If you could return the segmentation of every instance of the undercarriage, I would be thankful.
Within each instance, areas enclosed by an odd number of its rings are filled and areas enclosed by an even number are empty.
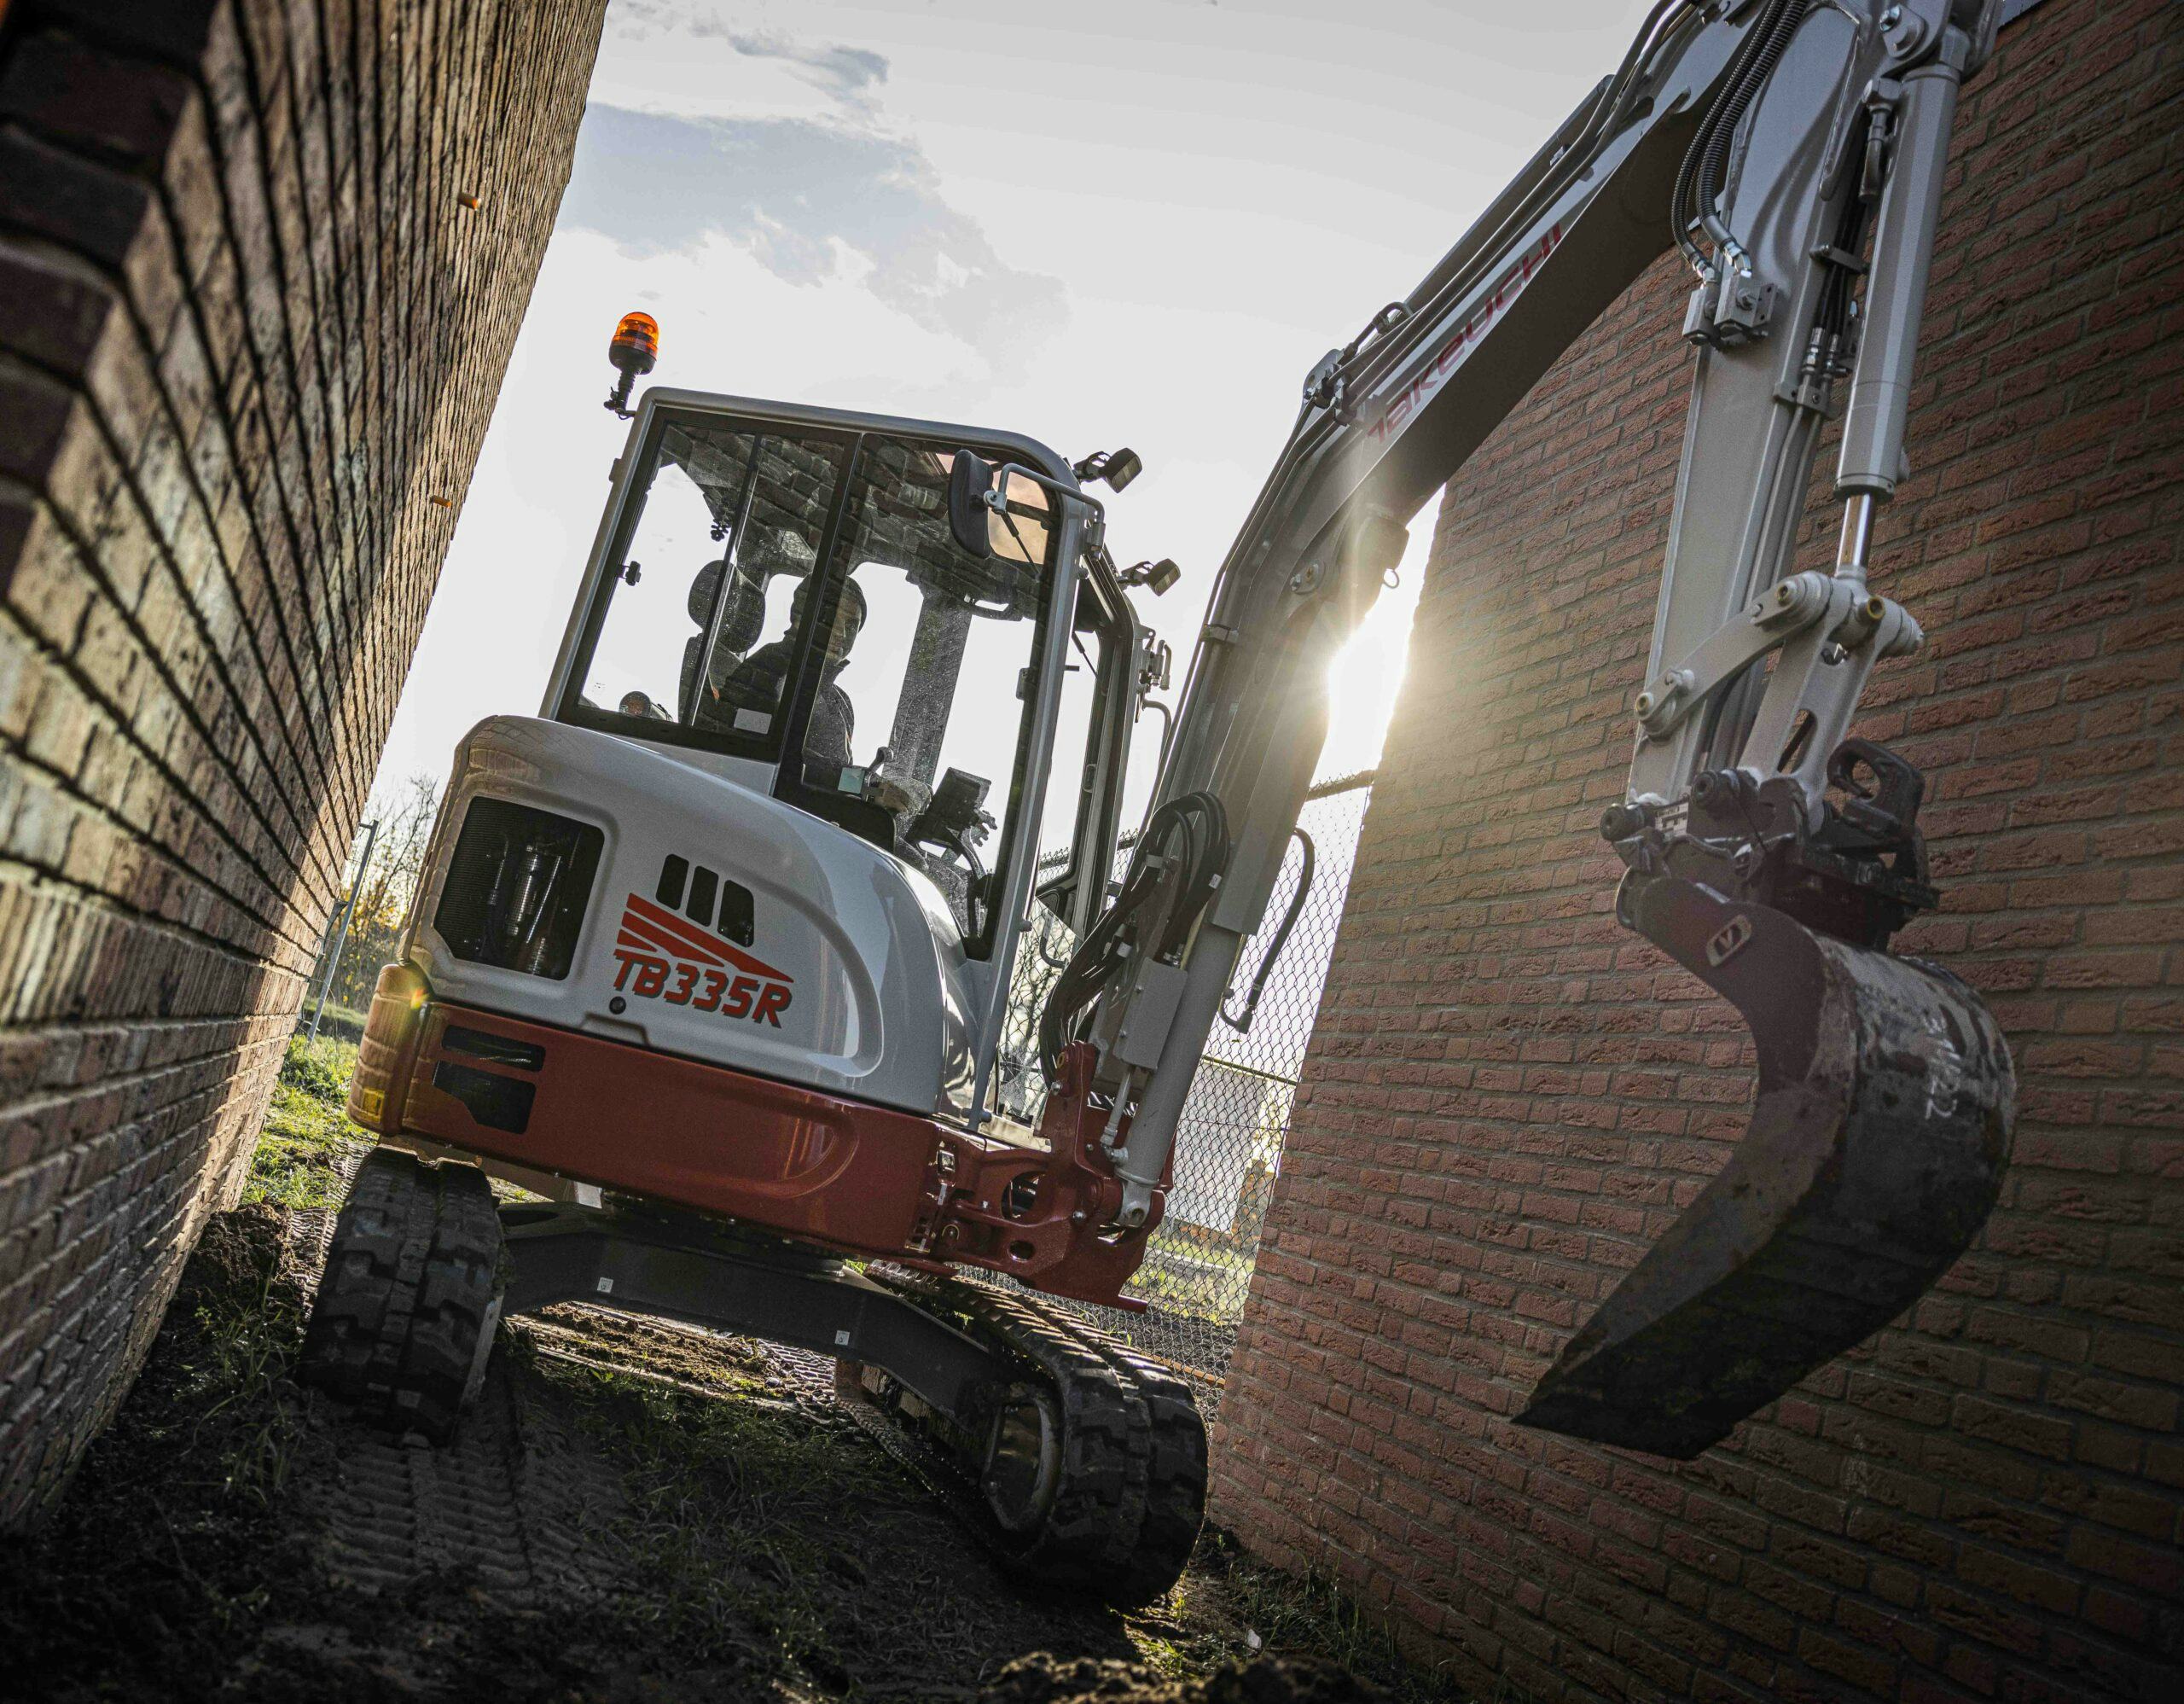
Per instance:
[[[1180,1576],[1203,1521],[1207,1434],[1189,1384],[1172,1372],[1042,1299],[935,1275],[857,1270],[828,1250],[711,1215],[613,1195],[595,1205],[496,1201],[479,1166],[382,1146],[363,1161],[336,1225],[303,1350],[303,1375],[376,1422],[444,1444],[480,1386],[500,1319],[571,1302],[665,1318],[835,1357],[839,1397],[914,1438],[913,1464],[1019,1578],[1134,1607],[1159,1597]]]

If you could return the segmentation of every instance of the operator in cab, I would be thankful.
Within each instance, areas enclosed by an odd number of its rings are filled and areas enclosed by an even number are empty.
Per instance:
[[[738,712],[775,715],[793,666],[795,637],[804,622],[814,582],[807,577],[793,594],[787,631],[736,664],[719,683],[701,687],[694,721],[698,728],[749,726],[748,715],[739,724]],[[829,631],[822,636],[823,670],[806,730],[804,757],[809,763],[840,769],[851,766],[855,720],[854,707],[839,679],[866,619],[868,606],[862,590],[852,579],[845,582]]]

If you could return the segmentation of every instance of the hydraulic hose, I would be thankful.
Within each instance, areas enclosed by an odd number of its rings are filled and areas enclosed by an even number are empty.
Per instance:
[[[1721,250],[1735,248],[1734,236],[1718,218],[1717,204],[1736,128],[1779,63],[1802,20],[1807,0],[1771,0],[1768,10],[1743,38],[1726,84],[1707,112],[1681,164],[1671,199],[1671,230],[1680,249],[1695,270],[1705,270],[1710,261],[1689,234],[1694,223],[1705,229]]]
[[[1153,903],[1161,890],[1165,872],[1151,863],[1176,837],[1182,840],[1183,871],[1180,894],[1159,940],[1135,942],[1136,951],[1160,957],[1179,951],[1217,888],[1230,852],[1225,808],[1216,794],[1195,791],[1165,802],[1154,811],[1137,843],[1130,868],[1114,901],[1093,925],[1054,984],[1040,1017],[1038,1038],[1041,1067],[1050,1085],[1058,1080],[1062,1051],[1080,1030],[1081,1021],[1128,962],[1120,949],[1127,926]]]
[[[1727,186],[1728,165],[1737,129],[1749,108],[1763,91],[1802,22],[1807,0],[1776,0],[1774,9],[1763,22],[1763,33],[1758,50],[1734,89],[1733,106],[1716,127],[1699,164],[1698,186],[1700,220],[1722,254],[1740,252],[1741,247],[1721,215],[1721,200]]]
[[[1248,1033],[1267,983],[1299,920],[1312,887],[1316,872],[1316,852],[1314,840],[1301,826],[1291,830],[1302,849],[1302,863],[1294,894],[1252,981],[1240,1013],[1232,1016],[1224,1003],[1219,1010],[1222,1020],[1238,1033]]]

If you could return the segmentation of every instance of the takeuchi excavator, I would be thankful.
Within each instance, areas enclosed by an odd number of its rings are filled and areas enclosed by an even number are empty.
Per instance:
[[[1663,0],[1622,60],[1426,279],[1311,369],[1289,441],[1221,567],[1146,813],[1115,876],[1132,732],[1168,664],[1130,596],[1173,576],[1170,564],[1117,567],[1103,499],[1136,471],[1127,451],[1066,460],[1032,439],[996,430],[666,388],[642,396],[539,714],[490,718],[462,741],[402,949],[378,980],[348,1106],[377,1137],[337,1222],[303,1351],[306,1375],[375,1417],[444,1439],[481,1381],[499,1318],[568,1300],[664,1317],[834,1357],[839,1387],[940,1454],[1019,1575],[1130,1604],[1173,1584],[1202,1521],[1206,1434],[1188,1382],[1062,1300],[1120,1307],[1160,1217],[1185,1091],[1269,896],[1323,742],[1328,662],[1375,600],[1416,512],[1615,296],[1672,245],[1690,265],[1691,401],[1626,788],[1600,823],[1623,867],[1618,916],[1740,1009],[1757,1044],[1757,1104],[1728,1163],[1568,1341],[1516,1423],[1686,1458],[1913,1303],[1971,1242],[1995,1199],[2013,1119],[2013,1066],[1991,1015],[1954,974],[1887,951],[1904,922],[1937,903],[1917,820],[1923,780],[1902,757],[1850,731],[1869,672],[1923,645],[1914,615],[1872,584],[1874,515],[1903,481],[1913,366],[1959,88],[1989,54],[2002,0]],[[1073,943],[1024,1057],[1005,1045],[1012,968],[1036,906]],[[1833,571],[1790,572],[1823,424],[1840,415]],[[616,412],[657,353],[657,327],[636,315],[615,336]],[[1070,847],[1060,872],[1038,880],[1048,833]]]

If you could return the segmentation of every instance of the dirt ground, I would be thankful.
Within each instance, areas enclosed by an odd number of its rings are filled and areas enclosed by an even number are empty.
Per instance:
[[[491,1698],[549,1701],[790,1700],[1175,1701],[1175,1704],[1456,1699],[1456,1689],[1403,1660],[1332,1591],[1258,1567],[1210,1533],[1184,1582],[1153,1611],[1132,1616],[1027,1591],[997,1572],[974,1538],[834,1402],[819,1370],[753,1343],[579,1308],[504,1325],[482,1399],[455,1445],[440,1451],[359,1426],[289,1374],[343,1174],[363,1144],[336,1110],[350,1049],[328,1042],[291,1054],[245,1204],[208,1227],[138,1382],[45,1525],[0,1550],[0,1697],[49,1700]]]

